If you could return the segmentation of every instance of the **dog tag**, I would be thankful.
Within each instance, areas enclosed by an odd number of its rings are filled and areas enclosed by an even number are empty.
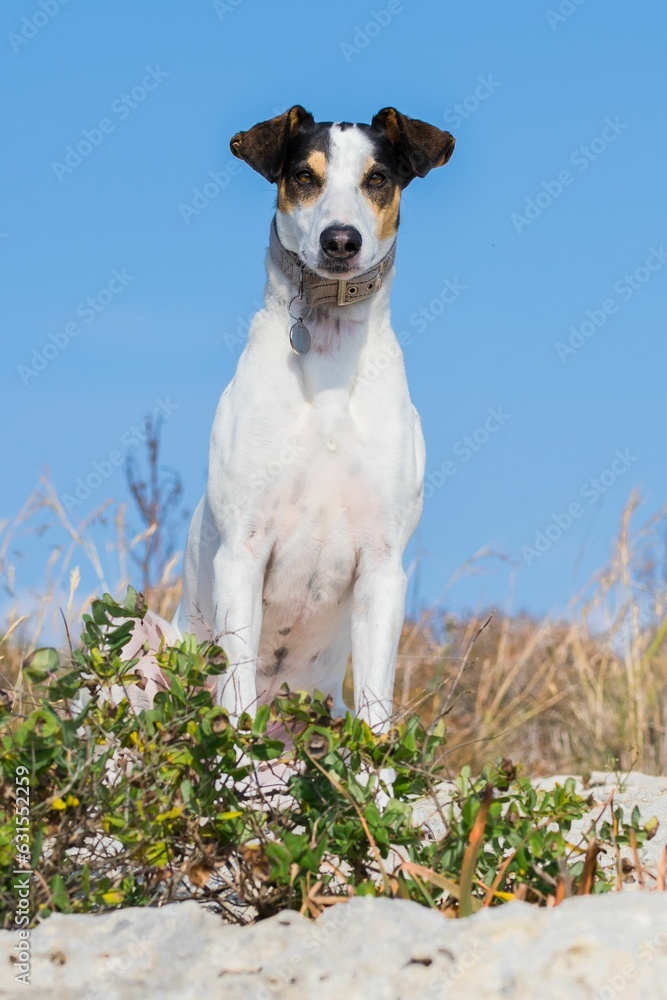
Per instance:
[[[300,319],[291,327],[289,336],[290,340],[290,344],[295,353],[301,356],[305,355],[309,352],[311,345],[311,337],[308,329],[304,323]]]

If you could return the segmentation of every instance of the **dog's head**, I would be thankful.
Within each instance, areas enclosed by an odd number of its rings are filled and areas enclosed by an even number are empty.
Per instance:
[[[298,255],[308,267],[325,276],[355,276],[374,266],[388,252],[398,229],[401,192],[415,177],[424,177],[432,168],[444,165],[452,154],[455,141],[451,134],[427,123],[401,114],[393,108],[385,108],[373,117],[371,124],[319,123],[298,104],[290,110],[233,137],[230,144],[233,154],[243,160],[278,187],[277,214],[278,233],[284,246]]]

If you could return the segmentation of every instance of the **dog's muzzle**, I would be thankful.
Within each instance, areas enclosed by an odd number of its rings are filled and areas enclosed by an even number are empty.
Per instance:
[[[298,291],[298,296],[309,307],[317,305],[328,304],[343,306],[368,299],[381,288],[383,278],[394,264],[396,243],[395,239],[388,252],[374,267],[355,277],[346,279],[325,278],[308,268],[295,252],[287,250],[280,241],[274,216],[271,227],[269,248],[272,259],[288,280]],[[353,227],[334,227],[340,229],[353,229]],[[361,236],[357,233],[359,241],[361,247]],[[323,237],[328,230],[324,230]]]

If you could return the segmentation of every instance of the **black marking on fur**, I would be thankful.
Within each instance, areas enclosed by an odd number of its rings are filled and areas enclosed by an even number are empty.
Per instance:
[[[283,636],[284,636],[288,635],[291,631],[291,627],[286,627],[279,629],[279,634]]]
[[[319,580],[317,571],[314,571],[308,581],[307,585],[307,589],[313,602],[318,604],[323,598],[323,592],[319,584]]]
[[[296,184],[295,174],[307,167],[307,156],[316,150],[328,155],[332,122],[317,122],[303,107],[296,105],[284,114],[258,124],[248,131],[238,133],[230,140],[233,154],[247,162],[272,182],[285,181],[285,193],[290,196],[289,186]],[[415,177],[423,177],[432,168],[446,163],[454,150],[454,139],[449,133],[427,123],[401,114],[393,108],[384,108],[373,117],[372,124],[344,122],[335,123],[341,131],[356,127],[371,140],[379,165],[390,174],[393,182],[403,188]]]
[[[280,671],[289,652],[288,648],[284,646],[274,650],[275,660],[273,664],[268,665],[264,667],[263,672],[269,676],[276,676]]]
[[[372,143],[379,163],[390,168],[392,179],[403,189],[416,177],[423,177],[433,168],[446,163],[452,154],[455,142],[451,134],[427,123],[401,114],[392,108],[385,108],[374,117],[370,126],[359,124],[360,130],[366,134]]]
[[[331,123],[317,123],[313,122],[302,125],[290,139],[288,143],[281,171],[282,190],[286,199],[290,203],[298,202],[303,199],[305,192],[303,186],[298,183],[296,176],[305,170],[310,170],[309,158],[313,152],[321,152],[327,160],[330,146],[330,129]]]
[[[305,487],[305,483],[303,475],[299,473],[295,477],[293,484],[292,492],[289,503],[296,504],[304,492]]]

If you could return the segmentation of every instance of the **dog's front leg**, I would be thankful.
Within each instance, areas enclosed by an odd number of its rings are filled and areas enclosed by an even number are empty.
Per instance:
[[[264,568],[244,546],[222,545],[214,557],[214,595],[216,632],[229,663],[229,669],[218,678],[217,703],[227,709],[234,721],[245,711],[254,712],[256,699],[256,672],[262,617],[262,599]]]
[[[404,619],[407,580],[402,565],[394,559],[378,560],[375,555],[366,557],[362,554],[358,567],[353,593],[352,648],[355,709],[356,714],[367,721],[376,732],[383,732],[388,726],[393,710],[393,691],[398,644]]]

